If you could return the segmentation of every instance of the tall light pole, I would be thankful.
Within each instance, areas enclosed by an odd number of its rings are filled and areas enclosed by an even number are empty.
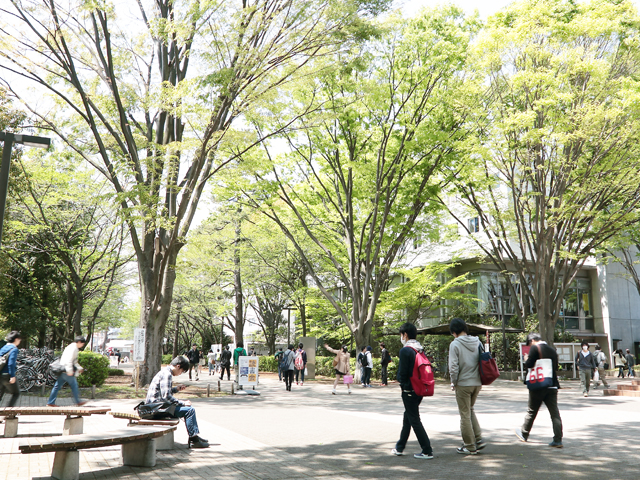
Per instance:
[[[3,148],[2,161],[0,169],[0,243],[1,245],[3,223],[8,187],[12,148],[14,143],[37,148],[48,148],[51,142],[51,138],[25,135],[21,135],[4,132],[0,132],[0,141],[3,141]]]

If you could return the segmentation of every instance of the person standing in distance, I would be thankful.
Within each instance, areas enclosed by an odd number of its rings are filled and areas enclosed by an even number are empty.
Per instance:
[[[388,366],[391,361],[391,357],[388,350],[387,351],[386,346],[384,343],[380,343],[381,353],[381,386],[388,386]]]
[[[199,369],[200,353],[197,348],[197,345],[192,345],[192,349],[185,354],[189,361],[189,367],[188,371],[189,375],[189,380],[192,380],[192,369],[195,369],[195,380],[199,382]]]
[[[220,362],[221,370],[220,380],[223,380],[224,374],[226,369],[228,382],[230,379],[230,372],[231,360],[232,354],[228,346],[226,346],[222,353]]]
[[[557,400],[559,384],[557,376],[558,364],[558,359],[556,350],[543,341],[539,333],[530,333],[527,338],[526,345],[531,347],[528,356],[525,356],[525,360],[524,369],[527,370],[534,367],[538,358],[547,358],[552,360],[553,379],[553,383],[550,387],[537,390],[529,390],[528,408],[524,423],[522,427],[516,430],[516,436],[523,442],[527,441],[536,416],[541,405],[544,402],[551,417],[554,435],[553,440],[548,446],[559,448],[563,448],[562,437],[563,439],[562,423],[558,408]]]
[[[391,453],[398,456],[402,456],[412,428],[421,447],[421,452],[413,455],[416,459],[433,459],[433,452],[429,438],[420,418],[419,407],[423,397],[416,395],[414,391],[410,380],[413,373],[416,353],[424,350],[416,339],[417,331],[415,325],[407,322],[400,327],[400,336],[403,347],[400,351],[397,378],[402,391],[402,399],[404,406],[403,426],[401,432],[400,437]]]
[[[587,397],[590,389],[590,385],[594,369],[597,369],[597,363],[593,354],[589,350],[589,346],[588,342],[583,340],[581,344],[582,350],[576,354],[575,362],[576,366],[579,370],[579,374],[584,398]]]
[[[625,361],[626,360],[627,361],[628,373],[628,377],[635,377],[635,373],[634,368],[635,364],[635,360],[633,356],[630,352],[630,349],[626,349]]]
[[[61,366],[65,368],[65,372],[61,373],[55,383],[46,405],[50,407],[55,407],[58,391],[63,387],[65,383],[69,384],[76,404],[79,406],[86,404],[88,402],[80,400],[76,375],[80,374],[83,370],[82,366],[78,362],[78,357],[79,351],[86,343],[85,337],[81,336],[76,336],[74,342],[68,345],[65,349],[59,361]]]
[[[7,361],[0,375],[0,401],[5,393],[10,394],[12,397],[7,406],[14,407],[20,397],[20,391],[18,382],[16,376],[17,365],[18,347],[21,341],[21,334],[17,331],[11,331],[5,339],[7,344],[0,348],[0,356],[8,355]]]
[[[449,346],[449,369],[451,380],[451,389],[455,392],[460,418],[460,428],[464,446],[457,448],[457,453],[468,455],[477,455],[479,450],[483,449],[486,445],[482,440],[481,429],[474,411],[474,406],[482,387],[479,370],[480,341],[477,337],[468,335],[468,326],[461,318],[453,318],[450,323],[450,331],[454,339]]]
[[[283,352],[282,368],[283,374],[285,381],[286,391],[291,391],[291,388],[294,377],[294,363],[295,357],[294,348],[293,344],[289,344],[287,349]]]

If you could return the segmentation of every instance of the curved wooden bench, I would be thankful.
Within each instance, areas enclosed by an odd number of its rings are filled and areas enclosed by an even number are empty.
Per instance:
[[[63,435],[70,435],[81,434],[83,431],[83,417],[98,414],[105,414],[110,411],[110,407],[79,407],[75,406],[67,407],[0,407],[0,416],[5,416],[4,438],[12,438],[17,436],[18,428],[18,416],[29,415],[66,415],[63,430]]]
[[[174,427],[152,427],[136,428],[92,434],[84,434],[62,437],[32,437],[21,440],[19,447],[22,454],[55,452],[51,477],[60,480],[77,480],[79,476],[79,450],[117,445],[122,445],[122,459],[124,465],[152,467],[156,464],[156,439],[178,428]]]
[[[127,426],[131,427],[142,426],[177,426],[180,421],[178,418],[172,418],[160,420],[161,419],[153,420],[141,419],[139,415],[135,413],[123,412],[115,412],[111,411],[110,414],[115,418],[130,420]],[[174,432],[172,430],[160,438],[156,439],[156,450],[170,450],[174,448]]]

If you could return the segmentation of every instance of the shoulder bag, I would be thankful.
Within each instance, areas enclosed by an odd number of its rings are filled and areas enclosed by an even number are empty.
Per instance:
[[[482,385],[489,385],[499,377],[500,373],[495,360],[492,356],[490,352],[485,352],[482,342],[479,345],[479,370],[481,382]]]
[[[553,386],[553,369],[552,360],[548,358],[543,358],[539,345],[536,345],[539,353],[539,357],[533,368],[528,369],[526,379],[526,383],[529,390],[539,390]]]

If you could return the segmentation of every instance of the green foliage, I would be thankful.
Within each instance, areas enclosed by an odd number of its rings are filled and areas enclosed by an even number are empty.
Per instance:
[[[109,362],[108,358],[98,353],[86,351],[79,352],[78,363],[85,369],[78,377],[78,384],[82,387],[89,387],[93,385],[100,386],[102,385],[109,374]]]
[[[108,376],[123,376],[125,372],[121,369],[109,368],[108,372]]]
[[[264,355],[259,357],[259,370],[266,372],[278,372],[278,363],[275,357],[271,355]]]
[[[162,363],[163,365],[167,365],[170,364],[173,359],[172,355],[170,354],[165,354],[163,355],[162,356]]]

